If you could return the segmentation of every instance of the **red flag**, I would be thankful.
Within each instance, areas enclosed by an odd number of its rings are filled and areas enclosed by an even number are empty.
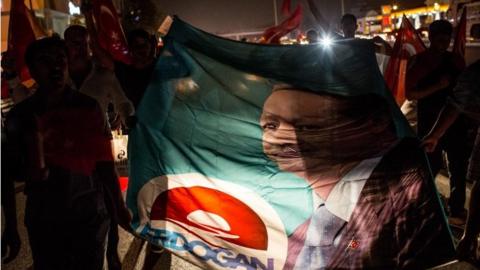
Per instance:
[[[466,8],[464,8],[462,13],[461,18],[457,26],[456,37],[455,35],[454,46],[452,52],[458,55],[463,59],[465,55],[466,35],[466,12],[467,12]]]
[[[98,161],[113,161],[113,153],[109,137],[105,133],[105,126],[104,119],[98,116],[100,112],[96,111],[74,108],[66,108],[43,114],[38,121],[39,129],[43,135],[43,144],[45,159],[48,164],[59,166],[74,172],[81,173],[85,175],[91,175]]]
[[[1,83],[1,99],[4,99],[9,97],[9,89],[7,84],[8,83],[4,81],[6,80],[2,80]]]
[[[295,10],[290,14],[288,18],[284,20],[281,24],[269,28],[264,31],[262,38],[262,43],[276,44],[280,44],[280,38],[284,36],[299,26],[301,22],[302,18],[302,5],[298,4]],[[285,6],[285,3],[288,2],[288,8],[290,4],[290,0],[285,0],[283,5]]]
[[[44,31],[39,25],[32,13],[25,5],[23,0],[12,0],[11,5],[9,26],[8,39],[8,51],[15,60],[17,73],[22,81],[28,80],[31,78],[24,61],[24,57],[27,46],[38,38],[46,36]]]
[[[402,23],[397,35],[397,36],[389,62],[384,75],[387,85],[391,91],[397,102],[400,105],[405,101],[405,82],[407,63],[409,57],[413,55],[417,54],[426,50],[426,47],[413,26],[404,14],[402,19]]]
[[[291,0],[284,0],[282,4],[282,8],[281,10],[283,15],[285,16],[289,16],[291,12],[291,7],[290,9],[291,4]]]
[[[128,181],[129,181],[128,177],[119,177],[120,190],[123,192],[125,192],[128,188]]]
[[[92,0],[93,10],[93,14],[99,42],[101,47],[111,55],[115,60],[124,62],[125,63],[130,63],[130,59],[126,39],[115,8],[111,0]]]

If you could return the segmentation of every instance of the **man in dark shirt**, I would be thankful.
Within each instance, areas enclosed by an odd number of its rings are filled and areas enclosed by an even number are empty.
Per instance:
[[[151,78],[155,63],[155,52],[156,46],[154,37],[144,30],[140,29],[136,29],[129,33],[128,40],[132,63],[131,64],[127,64],[120,62],[115,62],[115,73],[128,99],[133,103],[136,111],[149,83]]]
[[[25,178],[26,183],[25,192],[27,196],[25,220],[34,263],[34,269],[102,269],[103,265],[106,235],[109,228],[110,218],[121,218],[120,223],[126,227],[129,221],[129,215],[123,203],[111,155],[111,148],[103,114],[97,102],[89,97],[70,89],[67,85],[67,61],[65,41],[52,37],[34,41],[27,49],[25,58],[31,74],[39,86],[35,94],[17,105],[9,114],[6,122],[7,132],[7,141],[16,154],[15,158],[22,170],[27,172]],[[119,210],[115,216],[110,217],[105,206],[105,198],[113,199]]]
[[[429,28],[430,47],[426,51],[415,56],[410,61],[406,81],[406,97],[410,100],[418,100],[418,135],[421,139],[428,134],[453,87],[457,77],[465,67],[464,60],[452,53],[447,51],[452,36],[452,26],[448,21],[439,20],[432,23]],[[465,178],[468,161],[467,140],[468,125],[465,118],[459,117],[442,139],[437,149],[429,155],[431,170],[434,176],[438,173],[443,164],[442,151],[447,153],[450,178],[450,191],[449,206],[450,222],[459,225],[465,222],[466,212],[464,208],[466,187]]]
[[[151,78],[155,66],[156,58],[156,42],[155,37],[151,35],[146,31],[142,29],[137,29],[130,32],[127,38],[132,62],[129,65],[121,62],[115,62],[115,73],[127,97],[133,104],[136,112],[144,95]],[[144,264],[144,269],[153,269],[158,265],[165,267],[170,266],[171,259],[170,254],[166,253],[163,248],[148,244]],[[136,121],[134,116],[127,122],[127,134],[129,129],[132,128]]]
[[[471,191],[467,222],[464,234],[457,248],[457,252],[460,259],[468,260],[473,262],[480,263],[477,259],[477,253],[478,237],[480,233],[480,211],[479,207],[480,203],[480,76],[480,60],[478,60],[465,70],[459,78],[458,82],[453,91],[452,95],[444,106],[439,116],[437,121],[429,134],[424,139],[424,145],[427,152],[432,152],[435,148],[442,136],[461,114],[471,118],[477,126],[476,139],[470,156],[469,167],[467,178],[471,180],[474,184]]]

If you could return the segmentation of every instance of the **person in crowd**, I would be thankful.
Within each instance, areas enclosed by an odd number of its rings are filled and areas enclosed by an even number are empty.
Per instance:
[[[67,28],[64,33],[68,51],[69,72],[72,88],[73,88],[96,99],[101,106],[105,115],[107,115],[109,106],[115,102],[114,108],[118,109],[119,113],[112,120],[110,124],[113,129],[119,128],[133,112],[133,107],[131,103],[125,96],[113,72],[113,67],[109,66],[103,61],[98,64],[93,61],[89,46],[89,38],[95,39],[95,36],[90,36],[85,27],[78,25],[72,25]],[[107,259],[110,269],[120,269],[121,266],[117,251],[118,241],[118,232],[115,221],[113,219],[109,233],[109,238],[107,252]],[[103,55],[99,51],[98,45],[93,45],[95,56]],[[91,21],[91,15],[85,15],[87,21]],[[91,13],[82,8],[85,14]],[[97,44],[95,41],[90,44]],[[112,207],[109,207],[110,212]]]
[[[18,164],[12,163],[12,156],[15,155],[7,142],[5,128],[2,121],[1,140],[1,168],[2,166],[1,175],[1,204],[3,208],[4,220],[4,229],[1,241],[2,259],[2,263],[7,264],[15,259],[19,253],[21,245],[21,242],[17,227],[17,216],[15,195],[14,176],[12,173],[14,169]]]
[[[105,54],[96,41],[96,35],[90,35],[85,27],[78,25],[71,25],[65,30],[64,35],[68,51],[68,68],[71,87],[97,100],[105,114],[107,113],[109,104],[113,104],[115,111],[119,113],[112,123],[112,129],[118,128],[121,123],[125,124],[126,119],[134,114],[134,109],[132,104],[123,91],[113,71],[113,67]],[[93,28],[91,11],[82,8],[89,26],[88,29]],[[93,57],[90,51],[89,40],[92,40],[91,44],[93,49]]]
[[[126,125],[127,121],[134,113],[134,108],[131,102],[126,96],[114,73],[114,66],[110,56],[102,49],[97,38],[96,29],[93,20],[92,5],[85,1],[81,5],[82,14],[84,15],[87,27],[77,25],[73,25],[67,28],[64,33],[68,51],[69,71],[72,87],[89,96],[97,100],[107,118],[112,129],[118,129]],[[112,218],[109,233],[107,251],[107,261],[110,270],[121,269],[121,263],[118,254],[118,245],[119,241],[118,228],[118,221]],[[107,204],[110,213],[115,212],[114,205]]]
[[[8,88],[9,96],[12,100],[15,105],[19,103],[34,93],[37,87],[34,83],[30,88],[21,83],[21,81],[15,69],[15,59],[9,51],[2,52],[2,58],[1,63],[2,71],[1,75],[2,79],[2,83],[6,83]]]
[[[38,89],[33,95],[17,105],[9,112],[6,122],[7,141],[17,155],[15,161],[19,164],[20,171],[14,172],[16,177],[27,171],[25,191],[27,198],[25,213],[25,221],[35,269],[103,269],[104,245],[111,218],[104,204],[108,197],[116,207],[115,217],[125,228],[129,229],[130,215],[122,199],[112,157],[108,131],[103,112],[95,100],[70,88],[67,83],[67,48],[64,41],[53,36],[35,41],[29,45],[26,51],[25,60],[31,75],[38,85]]]
[[[318,43],[319,39],[317,31],[313,29],[309,29],[311,30],[307,31],[306,36],[307,41],[308,39],[309,44],[311,44]]]
[[[429,133],[424,139],[423,144],[427,152],[433,152],[444,135],[455,122],[459,115],[464,114],[474,120],[477,127],[476,137],[470,157],[467,178],[474,182],[471,192],[467,221],[464,234],[457,248],[457,252],[460,259],[472,261],[478,263],[476,256],[478,241],[480,232],[480,137],[480,61],[479,59],[465,70],[459,78],[451,96],[441,111],[435,124]]]
[[[352,14],[346,14],[343,15],[340,22],[341,28],[341,30],[343,34],[343,38],[348,39],[353,39],[355,38],[355,34],[358,28],[357,22],[357,18]]]
[[[449,235],[422,150],[414,138],[398,140],[388,107],[383,99],[374,95],[366,95],[355,97],[346,97],[287,86],[282,86],[274,90],[264,103],[260,124],[263,129],[263,148],[265,153],[281,170],[293,173],[306,181],[312,191],[314,212],[310,219],[301,225],[289,236],[288,255],[285,269],[423,269],[446,262],[453,257],[453,248]]]
[[[98,51],[102,65],[108,69],[113,69],[125,97],[130,101],[133,106],[133,112],[137,109],[149,83],[153,72],[156,58],[156,38],[143,29],[137,29],[130,32],[127,37],[131,59],[131,63],[116,62],[101,49],[97,40],[93,40],[94,49]],[[109,234],[109,245],[107,251],[107,257],[109,260],[109,268],[116,269],[121,266],[117,253],[118,233],[114,228]],[[161,259],[164,249],[148,245],[144,269],[150,269],[159,262],[163,263],[166,261]],[[82,12],[85,14],[87,27],[91,37],[96,37],[95,31],[95,27],[93,23],[92,8],[88,3],[82,3]],[[125,121],[127,134],[129,129],[133,128],[136,122],[134,115],[130,115]]]
[[[324,38],[327,37],[339,40],[344,39],[352,39],[356,38],[355,34],[358,28],[357,19],[353,14],[344,14],[341,19],[340,26],[342,34],[336,33],[338,32],[332,30],[332,26],[330,24],[322,15],[317,8],[313,0],[308,0],[308,4],[311,11],[321,31],[320,38]],[[392,51],[392,47],[384,39],[379,36],[375,36],[371,41],[372,41],[375,47],[375,52],[379,54],[387,55],[391,55]]]
[[[353,14],[347,14],[342,15],[341,22],[341,28],[343,35],[343,39],[355,39],[355,34],[358,28],[357,19]],[[387,55],[391,55],[392,51],[392,47],[384,39],[379,36],[375,36],[372,40],[375,46],[376,53]]]
[[[134,29],[127,36],[127,41],[129,46],[129,50],[132,62],[129,65],[122,62],[115,62],[115,73],[126,95],[132,102],[136,110],[137,110],[149,83],[154,69],[157,55],[156,49],[157,44],[155,36],[151,35],[146,31],[142,29]],[[154,269],[158,266],[166,267],[170,265],[171,261],[171,255],[164,251],[163,247],[158,247],[147,243],[146,255],[144,263],[144,269]],[[136,122],[135,117],[131,117],[126,128],[133,128]]]
[[[132,62],[131,64],[127,64],[120,62],[115,62],[115,73],[126,95],[132,102],[136,110],[139,105],[142,98],[150,81],[154,67],[156,58],[156,42],[155,37],[151,35],[146,31],[142,29],[135,29],[130,32],[127,37]]]
[[[465,64],[463,59],[446,50],[450,43],[452,32],[452,26],[447,20],[433,21],[429,28],[430,47],[424,52],[413,56],[409,61],[406,79],[406,99],[411,100],[418,100],[417,107],[418,120],[417,124],[418,136],[421,138],[427,135],[434,124],[454,85],[457,77],[464,68]],[[467,168],[468,156],[467,136],[468,124],[465,118],[461,116],[455,120],[441,140],[436,150],[428,155],[431,169],[434,177],[443,166],[443,158],[442,151],[446,152],[448,160],[448,168],[450,175],[450,197],[448,201],[450,224],[461,225],[465,223],[466,212],[464,208],[466,187],[465,177]]]

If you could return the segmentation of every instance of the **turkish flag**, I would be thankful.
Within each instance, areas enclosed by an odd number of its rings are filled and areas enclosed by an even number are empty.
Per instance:
[[[462,13],[461,18],[456,28],[456,34],[454,42],[454,46],[452,51],[453,53],[458,55],[459,56],[463,59],[465,55],[466,37],[466,12],[467,12],[466,8],[464,8]]]
[[[128,51],[128,47],[124,32],[120,23],[120,21],[115,8],[111,0],[92,0],[93,10],[93,14],[99,42],[101,47],[111,55],[115,60],[130,64],[130,57]]]
[[[405,100],[405,81],[408,58],[426,50],[426,46],[423,42],[413,26],[404,14],[402,19],[402,23],[397,35],[397,37],[393,47],[393,51],[385,72],[385,78],[387,85],[391,91],[397,102],[400,106]]]
[[[11,5],[9,26],[8,39],[8,51],[15,60],[17,73],[22,81],[26,81],[31,79],[29,72],[24,60],[25,51],[29,44],[37,39],[46,35],[42,28],[39,25],[36,19],[30,10],[25,5],[23,0],[12,0]]]
[[[295,10],[290,14],[288,18],[284,20],[281,24],[269,28],[265,30],[262,36],[262,43],[273,44],[280,44],[280,38],[284,36],[290,32],[295,29],[300,25],[302,18],[302,7],[299,3]],[[290,12],[290,0],[284,0],[282,8],[282,12]]]

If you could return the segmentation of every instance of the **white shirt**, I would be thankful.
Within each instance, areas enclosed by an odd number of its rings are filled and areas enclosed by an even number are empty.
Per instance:
[[[124,120],[129,116],[134,114],[134,106],[126,96],[113,71],[101,67],[94,64],[90,72],[85,79],[78,90],[70,79],[69,85],[74,89],[93,98],[98,102],[104,113],[106,113],[110,102],[114,104],[115,111],[119,113]]]
[[[357,203],[364,186],[366,182],[371,175],[373,171],[380,161],[382,157],[377,157],[368,159],[362,161],[351,170],[338,182],[336,184],[328,196],[324,206],[334,215],[348,222],[353,211]],[[317,195],[313,192],[313,205],[316,210],[324,201]]]

